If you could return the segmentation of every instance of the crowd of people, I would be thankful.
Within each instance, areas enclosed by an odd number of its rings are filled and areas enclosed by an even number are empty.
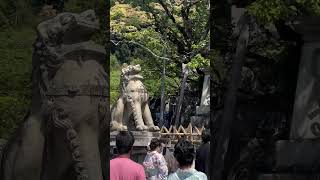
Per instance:
[[[130,159],[134,142],[135,140],[133,134],[129,131],[120,131],[116,137],[116,147],[118,151],[118,156],[110,161],[110,180],[205,180],[209,179],[209,172],[210,136],[210,130],[205,130],[202,134],[202,140],[203,142],[197,150],[193,144],[189,140],[182,138],[175,144],[173,154],[169,148],[170,139],[166,138],[153,138],[150,143],[147,150],[147,154],[142,164],[142,165],[135,162]]]

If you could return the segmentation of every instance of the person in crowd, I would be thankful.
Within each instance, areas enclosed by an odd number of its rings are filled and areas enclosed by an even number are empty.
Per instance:
[[[210,137],[211,139],[210,129],[205,129],[202,133],[202,143],[198,149],[197,150],[195,164],[195,169],[199,171],[204,172],[209,178],[210,170],[209,172],[210,160]]]
[[[175,144],[174,155],[179,164],[179,169],[174,173],[170,175],[169,174],[168,180],[207,180],[207,176],[202,172],[200,172],[193,168],[194,161],[195,157],[195,149],[192,143],[189,141],[185,139],[180,139],[176,145]]]
[[[116,149],[117,147],[118,156],[110,161],[110,180],[146,180],[146,178],[143,166],[131,160],[130,158],[133,146],[135,140],[133,134],[129,131],[121,131],[117,134],[116,139]]]
[[[156,138],[153,138],[151,141],[149,146],[150,150],[147,154],[144,160],[143,165],[145,169],[146,175],[148,180],[160,180],[167,179],[168,173],[168,171],[167,164],[163,155],[162,154],[162,148],[160,140]]]
[[[169,147],[171,146],[170,142],[170,138],[169,138],[163,137],[165,138],[160,138],[160,141],[163,148],[163,153],[162,153],[167,163],[168,170],[168,174],[174,173],[178,168],[178,163],[175,158],[173,154],[170,150]]]

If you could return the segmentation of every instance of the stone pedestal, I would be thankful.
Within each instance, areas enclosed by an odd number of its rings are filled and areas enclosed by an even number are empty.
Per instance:
[[[196,115],[191,117],[191,124],[195,126],[200,127],[207,124],[210,119],[210,73],[209,69],[205,69],[204,72],[205,74],[203,84],[201,100],[200,104],[201,105],[196,107]]]
[[[291,130],[291,139],[311,139],[316,138],[320,136],[320,108],[319,104],[320,96],[320,18],[307,18],[296,21],[295,26],[296,31],[303,35],[304,43],[302,50],[302,53],[299,71],[294,108]]]
[[[210,71],[208,70],[204,70],[205,74],[203,84],[201,100],[200,107],[204,107],[202,106],[209,107],[210,105]],[[198,115],[198,112],[197,113]]]
[[[133,146],[133,150],[131,159],[138,163],[142,163],[145,157],[147,152],[146,149],[147,146],[150,142],[152,138],[158,138],[160,137],[160,133],[156,132],[136,131],[132,131],[133,134],[135,138],[135,142]],[[111,157],[115,155],[116,155],[115,139],[118,132],[116,131],[110,133],[110,149]]]
[[[290,133],[290,140],[286,140],[278,141],[275,145],[275,167],[273,167],[276,172],[273,174],[263,174],[258,177],[259,180],[314,180],[319,179],[320,161],[320,157],[319,153],[320,149],[320,140],[318,139],[320,136],[320,59],[320,17],[316,18],[312,18],[308,17],[297,20],[294,25],[296,31],[302,34],[304,42],[301,58],[297,85],[293,116]]]
[[[289,172],[298,171],[301,173],[308,173],[310,174],[315,172],[319,172],[320,168],[319,166],[320,162],[320,140],[310,140],[298,141],[280,140],[274,145],[276,146],[275,151],[275,171],[284,171]]]

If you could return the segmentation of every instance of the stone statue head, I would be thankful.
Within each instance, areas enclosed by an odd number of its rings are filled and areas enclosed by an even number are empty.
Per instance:
[[[58,14],[57,16],[51,19],[45,21],[39,24],[37,28],[38,34],[45,42],[48,46],[55,46],[63,43],[65,44],[69,44],[77,42],[81,42],[89,39],[95,31],[96,32],[99,28],[99,22],[95,15],[95,12],[92,10],[87,10],[82,13],[78,14],[74,13],[69,13],[67,12]]]
[[[132,75],[137,74],[141,72],[141,66],[139,64],[135,65],[125,65],[125,63],[122,69],[122,74],[125,75]]]
[[[103,67],[106,54],[104,47],[96,44],[90,40],[91,36],[99,29],[99,23],[93,10],[88,10],[80,14],[72,13],[62,13],[51,19],[44,21],[37,27],[38,33],[38,38],[35,44],[33,60],[33,96],[34,106],[44,106],[43,111],[48,110],[47,101],[53,101],[68,114],[75,119],[81,119],[95,109],[99,109],[95,106],[102,100],[105,101],[107,97],[108,87],[108,77]]]

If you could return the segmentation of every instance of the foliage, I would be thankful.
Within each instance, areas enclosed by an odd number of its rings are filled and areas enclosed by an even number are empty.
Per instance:
[[[258,102],[261,97],[267,95],[271,97],[276,96],[280,94],[281,98],[288,98],[285,100],[281,99],[283,104],[288,103],[287,106],[291,106],[291,100],[294,95],[291,91],[296,88],[296,77],[298,69],[298,63],[300,56],[300,47],[302,42],[298,34],[287,24],[299,17],[304,16],[320,16],[320,0],[295,0],[291,1],[277,0],[256,0],[247,6],[246,10],[254,20],[250,29],[255,29],[251,32],[246,61],[243,68],[248,70],[249,74],[242,77],[247,82],[243,82],[239,92],[246,97],[248,101],[252,100]],[[212,64],[212,68],[215,72],[214,75],[225,74],[224,72],[230,70],[231,63],[227,61],[221,61],[219,66],[215,60]],[[227,81],[218,81],[221,91],[225,91],[223,84]],[[215,95],[218,91],[215,88]],[[291,67],[285,69],[283,67]],[[277,103],[276,101],[271,103]]]
[[[295,0],[291,1],[277,0],[267,0],[269,1],[262,0],[258,0],[249,5],[248,9],[249,13],[253,15],[263,24],[274,22],[280,20],[280,19],[285,20],[291,19],[298,16],[305,15],[320,15],[320,0]]]
[[[32,8],[30,2],[26,0],[4,0],[0,1],[0,26],[4,26],[8,27],[11,25],[18,25],[32,23],[34,20],[34,16],[32,12]]]
[[[262,0],[257,0],[248,5],[247,12],[254,17],[259,25],[259,31],[251,35],[252,36],[249,43],[249,52],[263,59],[267,59],[275,61],[279,61],[285,58],[286,54],[288,54],[289,47],[295,46],[293,45],[297,43],[296,41],[287,39],[285,40],[275,36],[270,32],[273,31],[278,34],[282,30],[276,29],[280,26],[287,26],[287,30],[292,28],[284,24],[293,20],[301,16],[320,16],[320,0],[295,0],[291,1],[275,0],[270,0],[266,1]]]
[[[100,22],[100,26],[101,26],[98,33],[95,33],[95,34],[92,39],[97,43],[106,45],[107,41],[106,42],[105,32],[105,28],[107,28],[103,23],[107,22],[108,20],[108,18],[106,16],[106,11],[108,11],[108,5],[106,1],[102,0],[97,0],[93,2],[92,1],[80,0],[68,0],[67,2],[66,0],[64,11],[67,12],[80,13],[84,11],[89,9],[93,9],[94,10],[96,15]]]
[[[116,3],[111,9],[111,31],[127,41],[119,45],[116,49],[117,49],[114,54],[120,64],[124,63],[133,64],[140,64],[142,68],[142,74],[145,78],[144,83],[149,92],[151,96],[160,96],[160,89],[161,81],[160,83],[162,68],[162,61],[157,59],[147,52],[146,48],[158,55],[162,53],[165,45],[161,41],[161,37],[159,33],[157,33],[151,25],[152,21],[145,11],[141,11],[139,7],[133,7],[129,4],[122,4]],[[133,44],[128,43],[128,41],[133,41],[142,45],[144,47],[140,47]],[[168,63],[167,68],[169,69],[173,67],[171,63]],[[117,98],[113,96],[117,93],[111,93],[111,99]],[[111,84],[111,86],[116,86],[116,88],[120,87],[116,84]],[[170,82],[170,77],[167,77],[167,81]],[[171,89],[168,86],[167,89]]]
[[[140,59],[135,59],[130,63],[135,64],[140,64],[142,69],[143,69],[142,74],[145,80],[144,79],[144,84],[148,90],[151,96],[155,97],[159,97],[161,93],[162,70],[162,64],[157,65],[153,65],[153,66],[147,63],[155,63],[155,61],[151,61],[151,60],[145,63]],[[165,89],[166,95],[170,96],[175,94],[175,92],[179,86],[180,81],[178,76],[174,76],[170,77],[170,72],[166,74],[165,79]],[[165,66],[168,67],[168,66],[169,65]]]
[[[190,1],[164,1],[160,0],[156,3],[152,2],[146,5],[146,9],[151,13],[154,20],[157,31],[164,36],[170,46],[175,47],[177,54],[181,62],[183,56],[187,56],[187,61],[191,61],[190,57],[194,56],[204,51],[204,48],[208,47],[209,35],[209,22],[208,24],[209,16],[209,1],[204,0]]]
[[[137,7],[133,7],[129,4],[122,4],[116,3],[110,10],[110,15],[111,23],[110,21],[111,31],[119,33],[131,32],[132,31],[137,31],[137,30],[150,25],[152,21],[148,16],[146,12],[139,9],[141,8]]]
[[[190,62],[188,64],[189,67],[195,69],[202,67],[208,67],[210,66],[210,62],[209,59],[202,57],[202,55],[201,54],[197,54],[196,56],[192,58]]]
[[[102,0],[97,0],[93,2],[92,1],[82,0],[69,0],[65,2],[65,7],[64,11],[79,13],[85,10],[90,9],[97,9],[99,5],[103,4],[104,1]]]
[[[34,40],[35,34],[34,29],[30,27],[24,28],[15,28],[2,30],[0,33],[0,38],[1,42],[0,49],[0,64],[1,62],[0,71],[0,81],[1,85],[0,92],[0,137],[6,137],[13,132],[16,127],[23,119],[27,112],[29,108],[31,97],[31,84],[30,80],[31,74],[32,48],[32,44]]]
[[[113,55],[111,55],[110,58],[110,67],[111,65],[110,72],[110,104],[113,105],[116,101],[119,95],[120,77],[121,73],[121,69],[119,65],[115,56]]]
[[[192,60],[193,68],[200,68],[200,66],[209,64],[209,60],[202,56],[203,50],[208,47],[208,42],[209,38],[204,30],[208,27],[207,21],[208,13],[205,13],[208,7],[207,1],[201,0],[193,4],[187,2],[183,3],[179,2],[167,1],[162,5],[157,1],[147,1],[142,2],[126,0],[114,2],[111,12],[111,33],[115,39],[121,43],[116,46],[114,54],[120,63],[140,64],[142,68],[142,74],[145,78],[144,83],[149,91],[151,96],[155,96],[159,97],[161,92],[161,83],[164,60],[155,56],[169,57],[166,61],[166,75],[165,79],[166,95],[175,95],[180,85],[181,75],[181,63],[183,60],[182,56],[187,56],[187,61]],[[174,23],[164,11],[167,6],[176,20]],[[186,14],[181,14],[183,7]],[[187,37],[182,33],[190,33]],[[188,22],[184,21],[187,16]]]

